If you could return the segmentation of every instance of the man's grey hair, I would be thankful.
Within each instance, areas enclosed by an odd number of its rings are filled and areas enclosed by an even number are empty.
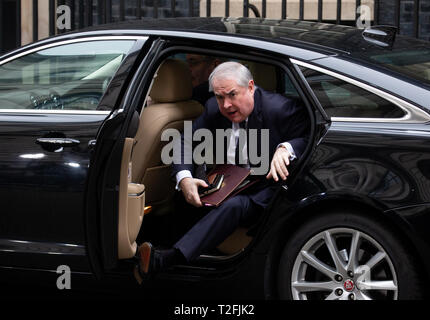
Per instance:
[[[213,87],[212,84],[214,79],[221,80],[232,80],[236,81],[239,86],[246,87],[248,86],[250,80],[254,80],[253,79],[252,75],[248,68],[241,64],[237,62],[226,62],[217,66],[212,72],[209,77],[209,91],[213,91]]]

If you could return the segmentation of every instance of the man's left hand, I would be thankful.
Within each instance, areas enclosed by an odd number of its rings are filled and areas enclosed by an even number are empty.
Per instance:
[[[281,146],[276,151],[272,159],[270,171],[266,177],[266,179],[270,179],[272,178],[277,182],[280,176],[280,178],[285,181],[287,178],[289,174],[287,167],[290,163],[290,158],[291,154],[290,153],[286,148]]]

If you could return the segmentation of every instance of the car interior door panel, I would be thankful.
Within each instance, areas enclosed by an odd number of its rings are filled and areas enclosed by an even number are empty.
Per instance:
[[[125,138],[120,175],[118,221],[118,259],[124,259],[133,257],[137,248],[136,239],[140,230],[144,214],[145,200],[145,185],[139,184],[131,183],[130,161],[134,143],[134,139],[130,138]]]
[[[97,276],[101,278],[106,271],[115,269],[118,265],[120,257],[131,257],[132,253],[135,248],[134,240],[135,234],[140,229],[142,212],[138,207],[144,207],[147,187],[130,185],[130,200],[128,196],[129,181],[141,185],[138,181],[129,178],[129,168],[130,160],[123,161],[123,157],[131,156],[124,148],[124,143],[129,144],[127,138],[134,139],[139,125],[137,110],[139,110],[138,104],[143,103],[144,95],[143,89],[147,84],[147,77],[153,76],[146,71],[151,69],[154,57],[164,44],[163,40],[157,39],[150,44],[149,51],[142,57],[135,52],[135,58],[140,60],[135,65],[129,64],[129,68],[123,70],[122,76],[129,75],[126,89],[117,91],[123,95],[120,99],[113,100],[106,96],[110,104],[116,107],[105,120],[97,134],[97,140],[91,162],[87,185],[85,225],[89,226],[86,230],[88,254],[91,266]],[[115,87],[124,83],[112,81],[110,85]],[[135,73],[130,75],[131,67],[136,67]],[[122,168],[127,168],[126,173],[120,174]],[[123,222],[120,229],[118,224],[121,217]],[[123,181],[120,188],[120,180]]]

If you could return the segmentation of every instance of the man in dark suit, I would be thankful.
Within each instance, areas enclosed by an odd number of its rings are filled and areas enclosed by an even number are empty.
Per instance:
[[[191,79],[193,88],[192,95],[193,100],[199,101],[204,106],[209,98],[213,97],[213,93],[209,89],[208,77],[212,72],[216,66],[222,62],[218,58],[214,57],[196,54],[186,54],[186,61],[189,67],[191,75]]]
[[[230,198],[218,207],[213,209],[192,227],[171,249],[163,250],[154,249],[150,243],[146,242],[139,247],[138,252],[140,274],[145,275],[176,263],[191,262],[204,252],[215,247],[227,237],[243,222],[256,217],[264,211],[275,192],[276,185],[273,181],[286,180],[288,176],[288,167],[291,161],[301,157],[305,149],[309,132],[309,122],[305,108],[293,100],[286,98],[281,95],[267,92],[255,86],[251,73],[245,66],[235,62],[227,62],[218,66],[209,77],[209,84],[215,95],[207,103],[204,113],[193,122],[193,132],[202,128],[210,129],[214,137],[217,129],[233,129],[224,159],[231,164],[237,163],[238,153],[250,169],[260,164],[250,162],[247,143],[239,150],[238,136],[242,124],[249,129],[257,129],[257,140],[251,141],[257,144],[249,147],[256,147],[259,154],[263,150],[260,137],[263,129],[269,129],[268,154],[262,155],[269,158],[270,170],[266,170],[264,179],[243,193]],[[196,207],[202,207],[198,187],[207,187],[206,181],[193,177],[195,164],[173,164],[173,172],[177,181],[177,188],[181,190],[187,202]],[[182,146],[186,145],[182,136]]]

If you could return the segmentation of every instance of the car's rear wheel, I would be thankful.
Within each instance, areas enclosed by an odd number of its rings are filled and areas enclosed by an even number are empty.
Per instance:
[[[306,223],[292,236],[285,246],[281,256],[278,273],[278,281],[279,295],[281,299],[307,300],[367,300],[380,299],[389,300],[421,298],[421,281],[412,257],[408,252],[404,245],[394,232],[379,222],[355,212],[337,212],[319,215]]]

